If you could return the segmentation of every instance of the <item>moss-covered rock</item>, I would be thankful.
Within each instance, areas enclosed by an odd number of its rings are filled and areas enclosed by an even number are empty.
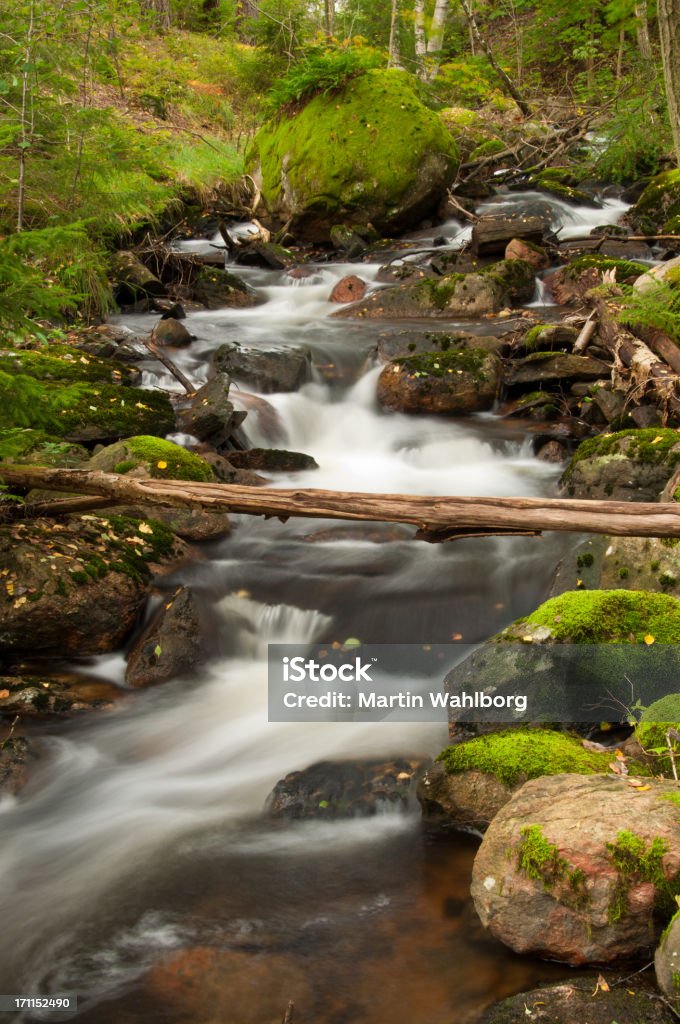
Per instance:
[[[680,644],[680,600],[667,594],[623,590],[601,591],[570,591],[548,600],[528,616],[521,619],[496,636],[495,642],[513,641],[561,644],[615,644],[642,643],[650,636],[659,644]]]
[[[439,352],[444,353],[452,349],[475,348],[500,355],[504,347],[503,339],[490,335],[481,335],[442,331],[423,331],[416,328],[399,328],[381,333],[378,338],[376,353],[379,360],[385,362],[418,354]]]
[[[500,377],[500,360],[495,354],[477,348],[454,348],[443,352],[427,352],[392,361],[383,370],[378,381],[377,398],[382,407],[402,412],[423,412],[450,415],[465,415],[490,409],[494,404]]]
[[[650,538],[603,536],[593,536],[567,555],[560,563],[556,571],[550,596],[556,596],[566,590],[611,590],[615,589],[666,593],[676,597],[680,596],[680,545],[669,543],[667,538]]]
[[[670,170],[656,176],[648,185],[626,217],[633,228],[645,234],[670,231],[676,218],[680,217],[680,170]]]
[[[137,434],[151,434],[163,436],[174,428],[175,418],[171,404],[165,393],[103,383],[63,383],[38,380],[26,374],[9,373],[0,369],[0,404],[7,427],[22,427],[40,430],[57,437],[78,442],[106,441]]]
[[[89,460],[90,454],[84,446],[67,442],[52,436],[43,431],[24,428],[11,428],[0,431],[0,461],[22,464],[74,468]]]
[[[537,324],[528,331],[523,340],[523,347],[530,352],[542,351],[543,352],[561,350],[570,351],[580,332],[569,325],[555,324]]]
[[[531,185],[537,190],[554,196],[573,205],[584,206],[599,208],[602,204],[589,193],[585,191],[567,183],[567,179],[573,181],[573,176],[566,176],[559,180],[557,176],[548,172],[541,172],[530,179]]]
[[[245,308],[257,305],[263,300],[255,293],[247,285],[239,276],[218,267],[207,266],[200,269],[192,286],[192,295],[193,299],[209,309],[217,309],[225,307],[238,308]]]
[[[86,381],[119,384],[134,384],[139,376],[138,372],[115,361],[95,356],[78,348],[65,345],[50,344],[48,348],[28,349],[7,348],[0,350],[0,370],[12,374],[26,374],[39,380],[50,381]]]
[[[587,977],[572,978],[511,996],[495,1004],[484,1013],[480,1024],[522,1024],[526,1021],[536,1020],[543,1024],[573,1024],[578,1021],[594,1024],[626,1024],[674,1024],[674,1018],[659,999],[658,993],[647,983],[636,978],[635,989],[625,985],[603,987],[598,985],[597,973]]]
[[[213,482],[216,478],[211,466],[199,456],[174,443],[151,436],[134,436],[121,441],[102,449],[90,459],[87,469],[120,474],[167,479],[207,482]]]
[[[578,280],[585,271],[594,268],[603,273],[612,270],[616,271],[616,277],[619,282],[634,279],[650,270],[647,265],[637,261],[622,259],[593,253],[581,256],[569,263],[566,269],[567,277],[573,280]]]
[[[146,600],[147,586],[155,567],[182,556],[182,546],[165,526],[151,520],[138,521],[116,517],[77,516],[55,521],[36,520],[0,527],[0,648],[6,656],[41,658],[86,656],[116,649],[131,630]]]
[[[680,459],[680,431],[664,428],[647,428],[638,430],[627,430],[601,435],[583,442],[576,451],[560,482],[562,492],[570,496],[582,498],[607,498],[624,501],[657,501]]]
[[[437,115],[422,104],[416,93],[414,79],[403,70],[373,70],[349,82],[341,93],[314,96],[301,111],[290,117],[282,115],[264,125],[247,153],[247,168],[262,189],[263,198],[273,220],[283,222],[291,219],[290,228],[296,235],[327,241],[333,223],[372,224],[381,231],[396,232],[414,224],[435,206],[455,174],[458,158],[456,144]]]

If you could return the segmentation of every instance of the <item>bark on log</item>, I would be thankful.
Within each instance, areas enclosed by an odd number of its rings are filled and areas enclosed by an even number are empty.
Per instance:
[[[37,487],[105,496],[118,502],[159,504],[185,508],[202,508],[286,519],[295,517],[412,524],[417,527],[419,539],[435,542],[463,537],[504,534],[531,535],[542,531],[583,532],[626,536],[680,537],[680,506],[673,503],[632,503],[588,500],[497,497],[450,497],[342,492],[311,489],[272,489],[228,484],[140,479],[91,471],[3,465],[0,469],[4,481],[16,487],[31,488]]]

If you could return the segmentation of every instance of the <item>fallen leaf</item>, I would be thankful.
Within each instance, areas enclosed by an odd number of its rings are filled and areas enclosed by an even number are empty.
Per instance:
[[[168,465],[166,461],[162,460],[161,460],[157,462],[157,468],[162,469],[162,470],[166,469]]]
[[[0,699],[5,699],[9,697],[11,692],[7,689],[2,689],[4,690],[0,690]]]
[[[652,634],[647,634],[644,638],[644,643],[649,646],[650,645],[654,644],[655,640],[655,638]]]

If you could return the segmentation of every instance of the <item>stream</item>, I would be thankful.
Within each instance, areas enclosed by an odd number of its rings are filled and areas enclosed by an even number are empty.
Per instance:
[[[443,546],[414,542],[409,530],[301,520],[285,523],[233,516],[232,535],[202,548],[198,558],[161,582],[162,589],[190,583],[214,622],[214,656],[194,679],[178,679],[118,705],[115,712],[62,724],[42,738],[47,752],[21,796],[0,802],[0,992],[78,994],[78,1014],[19,1013],[7,1021],[74,1019],[87,1024],[279,1024],[289,1000],[295,1000],[295,1024],[383,1024],[397,1019],[416,1024],[473,1024],[496,999],[567,975],[567,968],[515,956],[482,931],[469,897],[469,877],[478,839],[464,834],[435,842],[421,831],[419,809],[339,822],[262,823],[265,797],[285,774],[325,759],[437,754],[447,742],[442,724],[324,722],[312,725],[267,723],[266,644],[357,639],[373,643],[479,643],[545,599],[555,565],[577,540],[559,536],[466,540]],[[244,427],[252,444],[303,451],[318,460],[319,470],[272,477],[273,485],[440,495],[550,495],[560,468],[536,460],[520,427],[489,414],[460,420],[382,413],[374,400],[378,369],[371,358],[378,334],[400,324],[329,319],[331,287],[349,272],[374,282],[379,264],[314,265],[312,276],[295,281],[285,273],[235,268],[267,301],[253,309],[192,312],[185,322],[197,340],[172,357],[197,384],[207,380],[210,352],[228,340],[250,345],[305,344],[312,352],[315,378],[296,393],[265,396],[278,415],[277,429],[249,414]],[[566,237],[619,218],[624,204],[609,199],[604,210],[577,209],[540,194],[524,193],[483,205],[485,212],[535,200],[550,205]],[[125,670],[122,653],[79,667],[120,685]],[[422,329],[505,330],[502,320],[477,324],[429,322]],[[455,249],[470,231],[453,221],[435,229]],[[146,363],[143,383],[178,390],[174,379]],[[138,315],[120,318],[133,329],[148,331],[157,317]],[[415,250],[431,243],[432,231],[409,236]]]

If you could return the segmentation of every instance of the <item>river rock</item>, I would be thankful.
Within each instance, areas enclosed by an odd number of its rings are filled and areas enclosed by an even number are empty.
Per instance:
[[[675,1018],[652,989],[636,978],[634,989],[626,985],[604,987],[598,984],[598,976],[594,974],[548,985],[507,998],[495,1004],[484,1013],[480,1024],[524,1024],[530,1020],[543,1024],[611,1024],[631,1022],[638,1024],[673,1024]]]
[[[22,736],[14,736],[0,742],[0,796],[6,794],[11,796],[17,794],[26,781],[31,762],[35,759],[36,755],[29,743],[28,739]]]
[[[555,352],[535,352],[525,357],[513,361],[506,372],[506,383],[510,385],[538,383],[556,380],[595,380],[610,375],[611,367],[606,363],[592,357]]]
[[[210,465],[200,456],[170,441],[150,436],[133,436],[100,449],[97,453],[90,458],[86,468],[90,470],[142,478],[147,478],[210,482],[215,481],[215,476]]]
[[[655,971],[658,985],[676,1010],[680,1010],[680,911],[678,911],[663,934],[655,955]]]
[[[57,520],[34,520],[0,528],[0,575],[3,598],[0,602],[0,647],[6,656],[38,658],[88,656],[115,650],[127,637],[146,601],[146,587],[156,566],[170,564],[183,556],[183,547],[165,527],[157,522],[128,520],[116,517],[74,516]]]
[[[349,275],[336,284],[331,293],[329,301],[340,303],[346,303],[360,300],[365,296],[367,289],[367,284],[362,279],[355,275]]]
[[[331,819],[374,815],[387,807],[407,809],[412,801],[416,782],[428,762],[421,758],[398,758],[388,761],[367,761],[321,762],[301,771],[291,773],[278,783],[266,801],[266,813],[269,817],[293,819]]]
[[[201,441],[209,441],[218,449],[227,443],[234,432],[244,420],[246,413],[235,410],[229,399],[230,377],[225,373],[220,372],[196,392],[189,407],[180,413],[179,418],[185,430]]]
[[[304,346],[287,345],[268,348],[243,347],[235,343],[226,343],[218,348],[213,355],[213,365],[218,372],[225,373],[265,394],[297,391],[311,376],[311,356],[309,350]]]
[[[125,677],[126,685],[136,689],[154,686],[181,675],[193,674],[202,661],[201,626],[199,610],[194,594],[189,588],[181,586],[170,597],[164,597],[161,604],[141,634],[135,641],[128,655]]]
[[[484,832],[498,812],[511,798],[514,789],[499,780],[496,776],[475,770],[471,770],[453,775],[448,774],[444,765],[439,762],[425,773],[418,785],[417,795],[422,807],[424,823],[428,830],[462,829]]]
[[[445,352],[451,349],[474,348],[500,355],[504,347],[502,339],[496,337],[459,332],[429,331],[425,332],[415,329],[400,329],[379,334],[376,352],[378,359],[384,362],[424,353]]]
[[[208,542],[221,539],[231,534],[231,525],[229,515],[218,511],[172,507],[144,503],[144,505],[120,505],[95,511],[92,515],[107,517],[114,515],[135,519],[151,518],[163,524],[179,538],[190,543]],[[230,480],[224,482],[252,484],[251,478],[241,479],[238,471],[234,470]]]
[[[153,330],[152,335],[154,341],[163,346],[174,347],[180,348],[189,346],[194,338],[184,325],[179,321],[169,316],[158,321]]]
[[[571,350],[579,334],[577,329],[567,324],[543,324],[539,323],[529,329],[523,339],[523,347],[528,352],[537,352],[558,351],[567,352]]]
[[[238,469],[259,470],[266,472],[295,472],[319,469],[317,462],[310,456],[303,453],[284,450],[264,448],[254,448],[241,451],[229,451],[229,461],[232,466]]]
[[[638,430],[627,430],[602,435],[583,442],[578,448],[560,481],[560,492],[571,497],[596,499],[601,498],[622,501],[657,501],[666,484],[673,474],[680,457],[680,432],[662,427]]]
[[[504,257],[506,260],[521,259],[530,264],[537,272],[546,269],[550,264],[550,259],[545,249],[528,241],[523,239],[513,238],[506,247]]]
[[[494,818],[475,857],[471,893],[480,919],[493,935],[516,952],[541,956],[576,965],[594,961],[605,963],[649,954],[657,936],[674,911],[674,893],[680,892],[680,821],[675,804],[668,798],[678,793],[672,782],[649,780],[649,790],[636,791],[619,777],[558,775],[528,781]]]
[[[32,674],[27,669],[22,676],[0,676],[0,716],[13,719],[17,716],[21,718],[48,718],[69,716],[86,711],[111,708],[123,691],[118,687],[98,677],[83,677],[68,673]]]
[[[500,376],[500,361],[496,355],[476,348],[462,349],[453,348],[441,353],[430,352],[394,361],[386,365],[378,379],[377,398],[382,407],[402,412],[423,412],[450,415],[465,415],[490,409],[495,402]]]
[[[587,589],[606,590],[616,589],[668,593],[674,596],[680,594],[680,548],[664,539],[606,536],[587,539],[560,562],[555,572],[550,596],[555,596],[580,585]]]
[[[508,245],[514,240],[528,241],[534,243],[541,243],[546,232],[550,230],[550,220],[540,216],[510,216],[490,214],[479,219],[473,226],[471,240],[471,249],[475,256],[491,256],[504,253]]]
[[[294,114],[279,114],[262,127],[246,155],[246,168],[262,191],[264,202],[274,224],[287,223],[293,235],[314,241],[329,241],[332,226],[341,223],[353,226],[371,223],[378,231],[396,233],[414,225],[435,208],[455,175],[458,161],[456,144],[437,115],[420,102],[410,76],[401,69],[372,70],[350,80],[342,89],[331,94],[318,93]]]
[[[240,277],[226,270],[215,267],[202,267],[192,285],[193,299],[208,309],[212,310],[226,307],[235,308],[247,308],[260,304],[262,300],[254,293]]]

